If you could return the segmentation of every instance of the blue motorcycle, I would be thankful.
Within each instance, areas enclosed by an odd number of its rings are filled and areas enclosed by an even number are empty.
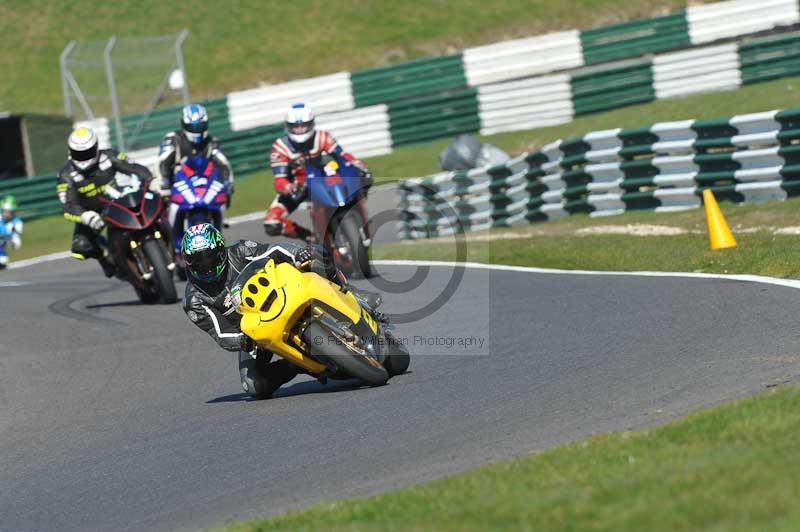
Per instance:
[[[365,277],[371,276],[371,267],[368,253],[371,242],[366,205],[366,193],[361,172],[353,165],[349,163],[340,164],[335,159],[320,167],[306,166],[306,183],[304,192],[311,204],[311,217],[314,233],[318,242],[330,250],[340,270],[346,275],[356,274]]]
[[[183,161],[174,176],[171,191],[171,211],[173,244],[178,265],[178,273],[181,280],[186,280],[185,263],[180,255],[181,241],[186,230],[191,226],[202,223],[210,223],[222,231],[222,210],[228,200],[229,188],[227,184],[221,180],[219,172],[212,161],[202,156],[190,156]]]

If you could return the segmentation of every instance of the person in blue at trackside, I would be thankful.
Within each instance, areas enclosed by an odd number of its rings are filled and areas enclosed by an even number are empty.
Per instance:
[[[21,235],[23,231],[23,221],[17,214],[17,202],[13,195],[7,195],[0,203],[0,210],[2,213],[2,220],[0,223],[0,269],[5,268],[8,264],[9,260],[7,246],[10,245],[15,250],[20,248],[22,244]]]

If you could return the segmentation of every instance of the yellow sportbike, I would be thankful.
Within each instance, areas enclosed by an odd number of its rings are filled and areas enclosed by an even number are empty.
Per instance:
[[[271,257],[252,262],[238,276],[231,290],[241,316],[240,329],[261,348],[286,359],[317,378],[351,379],[356,378],[371,386],[382,385],[392,376],[403,372],[408,368],[410,358],[405,346],[387,331],[385,324],[379,322],[351,291],[344,292],[339,286],[314,272],[304,271],[287,262],[276,263]]]

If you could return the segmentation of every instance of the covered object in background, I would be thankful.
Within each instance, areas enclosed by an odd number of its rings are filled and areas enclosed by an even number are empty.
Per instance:
[[[439,154],[439,164],[442,170],[446,171],[467,170],[476,168],[501,164],[509,160],[510,156],[499,148],[490,144],[483,143],[473,135],[467,134],[460,134]]]

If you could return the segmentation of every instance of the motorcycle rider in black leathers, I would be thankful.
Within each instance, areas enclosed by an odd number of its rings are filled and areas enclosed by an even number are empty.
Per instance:
[[[160,180],[162,196],[168,197],[171,191],[172,183],[176,169],[186,157],[197,155],[201,155],[212,162],[219,172],[219,178],[224,182],[229,184],[228,195],[228,207],[234,191],[234,177],[232,167],[229,161],[219,148],[219,144],[216,138],[208,134],[208,116],[204,107],[198,104],[186,105],[182,110],[181,129],[166,134],[162,140],[160,147],[157,167]],[[170,224],[174,223],[177,209],[170,209]]]
[[[100,198],[112,190],[121,191],[127,186],[136,186],[152,176],[146,167],[128,161],[125,155],[114,150],[99,150],[97,134],[88,127],[79,127],[72,132],[68,140],[69,160],[57,175],[57,182],[56,186],[58,197],[63,205],[65,219],[75,223],[72,241],[71,252],[73,257],[80,260],[91,258],[97,259],[107,277],[113,276],[117,270],[111,257],[103,244],[104,240],[102,233],[105,223],[100,213],[103,208]]]
[[[288,262],[319,274],[336,283],[344,290],[350,290],[343,275],[338,271],[330,254],[321,246],[300,246],[289,243],[273,244],[261,244],[251,241],[240,241],[227,247],[220,232],[210,224],[199,224],[189,228],[183,237],[182,254],[187,264],[188,276],[183,307],[190,321],[211,336],[223,350],[238,352],[241,383],[245,392],[257,398],[267,398],[282,385],[294,378],[301,370],[283,358],[271,363],[272,353],[260,349],[255,349],[251,340],[241,332],[240,325],[241,315],[236,312],[237,303],[229,291],[239,273],[253,260],[269,257],[278,262]],[[373,310],[381,303],[380,294],[360,290],[354,292],[373,312],[378,319],[385,319],[382,314]]]

